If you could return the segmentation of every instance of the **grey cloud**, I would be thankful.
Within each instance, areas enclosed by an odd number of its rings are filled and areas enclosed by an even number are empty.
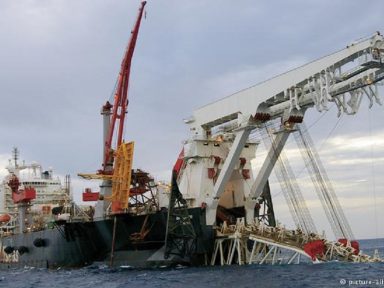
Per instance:
[[[265,67],[280,74],[282,64],[299,59],[312,60],[342,48],[354,40],[383,29],[382,17],[383,1],[371,1],[367,5],[357,1],[242,1],[218,0],[204,1],[170,0],[166,1],[147,1],[147,18],[143,21],[133,62],[130,90],[130,102],[126,134],[127,140],[136,140],[135,166],[148,170],[156,175],[165,175],[171,168],[180,150],[182,141],[188,137],[188,129],[181,120],[192,114],[193,109],[238,90],[271,76],[256,69]],[[0,2],[0,72],[1,102],[0,125],[1,134],[0,153],[9,155],[12,146],[19,146],[23,159],[40,161],[43,165],[55,167],[60,174],[97,171],[101,164],[101,128],[100,107],[110,97],[119,69],[121,60],[137,11],[139,1],[113,0],[109,1],[95,0],[22,1],[4,0]],[[322,143],[337,120],[334,107],[311,131],[316,144]],[[340,124],[338,133],[352,133],[357,130],[367,132],[367,110],[365,105],[361,112],[360,122],[350,118]],[[320,115],[313,110],[306,115],[308,123],[316,122]],[[373,120],[382,117],[383,108],[374,107],[371,113]],[[381,129],[379,121],[371,120],[371,133]],[[240,75],[237,81],[233,71]]]

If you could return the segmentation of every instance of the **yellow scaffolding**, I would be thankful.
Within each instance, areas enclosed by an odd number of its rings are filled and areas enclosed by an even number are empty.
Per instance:
[[[130,142],[126,143],[123,142],[118,148],[115,154],[114,161],[113,175],[97,174],[84,174],[86,173],[77,174],[82,178],[90,180],[94,179],[99,180],[112,180],[112,195],[104,199],[112,202],[112,212],[118,212],[128,208],[129,200],[129,195],[131,183],[132,169],[133,160],[134,142]]]
[[[118,148],[116,152],[114,167],[112,178],[112,196],[107,200],[110,200],[118,205],[117,209],[127,209],[129,202],[129,195],[131,183],[132,169],[133,160],[134,142],[130,142],[126,143],[123,142]]]

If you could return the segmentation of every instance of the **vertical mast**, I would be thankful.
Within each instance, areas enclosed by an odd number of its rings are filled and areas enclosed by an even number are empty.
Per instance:
[[[17,161],[19,158],[19,151],[17,147],[14,147],[12,151],[13,161],[14,159],[14,165],[16,169],[18,166]]]
[[[113,163],[113,157],[111,157],[112,143],[114,131],[118,120],[118,133],[116,147],[119,147],[122,141],[124,126],[125,114],[127,113],[128,99],[128,90],[130,74],[131,63],[134,51],[144,9],[147,1],[142,1],[138,13],[134,28],[131,32],[131,36],[122,62],[120,71],[114,96],[114,102],[111,113],[111,119],[108,132],[107,130],[107,138],[104,144],[104,157],[103,161],[102,174],[109,174],[112,172],[105,169]]]

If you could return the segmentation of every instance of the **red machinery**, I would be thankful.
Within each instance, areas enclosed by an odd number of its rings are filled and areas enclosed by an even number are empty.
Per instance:
[[[313,261],[315,260],[323,257],[326,251],[325,249],[326,249],[324,242],[321,240],[315,240],[305,244],[303,248],[306,253],[311,257]]]
[[[354,250],[354,255],[358,255],[360,251],[360,249],[358,241],[354,240],[350,241],[348,239],[342,238],[344,239],[338,239],[338,242],[342,244],[343,246],[347,247],[349,246],[353,248]]]
[[[129,85],[131,64],[145,5],[147,1],[142,1],[140,6],[135,24],[125,51],[115,89],[113,104],[108,101],[102,108],[102,115],[104,115],[104,145],[102,169],[98,170],[97,175],[89,174],[79,174],[79,176],[89,179],[100,179],[112,181],[112,195],[106,197],[102,199],[112,201],[111,212],[119,212],[128,207],[130,197],[131,177],[143,179],[138,175],[132,176],[132,173],[136,173],[132,170],[133,148],[133,142],[127,143],[123,142],[124,123],[128,104],[128,91]],[[95,201],[99,199],[99,194],[88,191],[83,192],[83,201]],[[134,195],[147,192],[148,190],[146,186],[136,182],[132,192]],[[114,141],[115,130],[118,138]],[[115,147],[111,145],[116,142]],[[147,177],[148,181],[151,180]]]
[[[95,201],[99,200],[99,192],[93,192],[92,193],[91,188],[86,188],[84,192],[82,194],[82,201],[86,202],[89,201]]]
[[[12,197],[13,201],[15,204],[20,203],[26,203],[36,198],[36,190],[32,187],[26,187],[22,189],[19,189],[20,184],[19,180],[16,175],[12,175],[10,180],[8,182],[8,186],[11,188],[12,192]]]
[[[104,107],[107,109],[112,109],[111,120],[107,138],[104,144],[104,153],[103,168],[98,172],[101,174],[111,174],[111,171],[107,170],[107,166],[113,163],[113,153],[111,153],[112,147],[113,135],[115,130],[115,126],[118,125],[117,129],[118,129],[116,148],[120,146],[122,142],[123,133],[125,116],[127,112],[128,100],[128,90],[130,75],[131,62],[133,55],[139,30],[144,8],[146,1],[142,1],[134,28],[131,32],[131,36],[122,62],[116,87],[113,106],[108,101]]]

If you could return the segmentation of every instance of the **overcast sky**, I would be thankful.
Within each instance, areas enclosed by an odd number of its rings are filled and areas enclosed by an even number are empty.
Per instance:
[[[133,62],[130,87],[130,99],[125,138],[135,141],[135,153],[134,166],[149,171],[160,180],[169,180],[170,170],[189,132],[182,119],[191,115],[194,109],[312,60],[343,48],[359,38],[368,36],[379,30],[384,32],[382,13],[384,9],[383,1],[298,1],[165,0],[161,1],[148,1],[146,18],[142,23]],[[52,166],[58,175],[72,174],[75,197],[79,199],[83,183],[75,179],[78,172],[93,172],[101,168],[102,133],[100,108],[110,98],[140,1],[116,0],[0,0],[0,93],[1,97],[0,130],[0,177],[5,175],[5,167],[13,146],[17,146],[26,162],[37,161],[47,167]],[[310,131],[357,238],[384,237],[384,228],[379,219],[383,219],[384,191],[384,150],[383,107],[375,105],[370,111],[364,101],[359,115],[337,118],[335,107],[318,121],[321,115],[313,109],[306,114],[307,125],[312,126]],[[303,192],[320,230],[328,231],[324,214],[312,189],[303,185]],[[278,216],[281,222],[291,222],[278,185],[272,185]],[[307,175],[300,173],[300,162],[295,153],[295,146],[289,145],[287,153],[305,184]]]

